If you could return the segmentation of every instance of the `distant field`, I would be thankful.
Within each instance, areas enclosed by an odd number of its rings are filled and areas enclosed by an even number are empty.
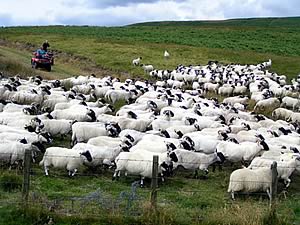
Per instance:
[[[16,42],[37,48],[45,39],[49,40],[52,49],[67,53],[90,60],[98,66],[112,71],[117,74],[125,72],[135,76],[144,77],[142,68],[134,68],[131,64],[131,59],[142,55],[144,64],[153,64],[156,69],[173,69],[179,64],[205,64],[209,60],[216,60],[226,63],[256,64],[271,58],[273,62],[272,70],[278,73],[287,75],[291,78],[300,72],[300,17],[293,18],[276,18],[217,21],[168,22],[138,24],[122,27],[92,27],[86,26],[82,27],[68,26],[28,27],[12,27],[0,29],[0,39],[4,39],[9,42]],[[162,55],[166,48],[171,54],[171,58],[167,62]]]

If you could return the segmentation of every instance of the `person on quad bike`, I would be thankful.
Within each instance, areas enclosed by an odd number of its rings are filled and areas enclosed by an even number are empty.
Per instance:
[[[47,52],[43,49],[43,46],[41,46],[36,52],[36,58],[40,58],[40,59],[45,57],[43,56],[45,56]]]
[[[49,45],[48,40],[46,40],[42,45],[43,50],[46,52],[47,52],[47,48],[50,47],[50,43]]]

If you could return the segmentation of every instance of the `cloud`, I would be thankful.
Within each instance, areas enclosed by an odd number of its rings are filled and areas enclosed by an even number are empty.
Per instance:
[[[2,0],[0,11],[0,23],[6,26],[19,25],[52,25],[56,24],[65,25],[86,25],[115,26],[124,25],[139,22],[167,20],[201,20],[255,17],[288,16],[295,16],[300,14],[300,5],[297,0],[287,0],[284,2],[280,0],[246,0],[242,1],[234,0],[142,0],[57,0],[45,0],[37,5],[36,0],[13,0],[7,1]]]

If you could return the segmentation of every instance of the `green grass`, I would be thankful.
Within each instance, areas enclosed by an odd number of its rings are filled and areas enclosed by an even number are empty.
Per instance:
[[[124,79],[130,77],[147,78],[141,67],[133,67],[131,63],[132,59],[142,55],[144,64],[152,64],[159,69],[173,69],[179,64],[206,64],[208,60],[217,60],[224,63],[256,64],[271,58],[273,62],[271,70],[291,78],[300,72],[300,18],[267,18],[265,19],[252,19],[219,21],[170,22],[139,24],[123,27],[84,27],[64,26],[0,28],[0,70],[10,75],[18,73],[24,76],[39,74],[47,78],[62,78],[77,75],[94,73],[99,76],[107,75],[118,76]],[[287,199],[280,195],[275,215],[268,209],[268,198],[257,196],[239,196],[236,202],[231,201],[226,191],[230,174],[232,169],[228,168],[223,171],[209,174],[209,178],[205,180],[193,179],[191,172],[179,171],[174,176],[158,187],[158,212],[153,212],[149,206],[150,180],[146,184],[146,188],[137,191],[142,200],[137,202],[134,208],[139,215],[124,214],[124,202],[121,208],[110,210],[92,205],[81,211],[70,211],[70,197],[82,197],[99,190],[113,203],[123,190],[128,192],[132,183],[137,177],[122,178],[118,181],[111,181],[112,170],[101,170],[93,171],[81,168],[79,177],[69,178],[66,171],[50,169],[50,177],[45,177],[42,170],[38,165],[34,165],[30,189],[30,199],[35,201],[25,211],[22,205],[13,204],[21,199],[21,191],[16,189],[10,193],[0,189],[0,224],[47,224],[50,216],[56,224],[216,224],[300,224],[300,178],[293,176]],[[51,47],[55,52],[56,64],[50,73],[40,70],[33,71],[30,67],[31,52],[37,48],[45,39],[49,40]],[[70,141],[56,139],[53,145],[69,147]],[[165,48],[172,54],[169,60],[162,59]],[[22,178],[22,172],[13,170],[9,172]],[[0,168],[0,178],[6,174],[7,168]],[[125,102],[118,102],[115,108],[119,108]],[[55,205],[55,199],[62,200]],[[216,97],[210,93],[207,97]],[[251,109],[255,106],[250,102]],[[217,97],[221,102],[223,97]]]
[[[288,198],[284,199],[280,194],[276,209],[275,220],[279,223],[270,223],[270,215],[268,198],[259,195],[243,196],[238,194],[236,202],[232,202],[226,192],[230,173],[232,169],[227,167],[222,171],[210,172],[208,179],[193,179],[191,172],[180,170],[164,183],[160,183],[158,191],[158,202],[159,214],[154,215],[150,213],[149,199],[150,195],[150,180],[146,180],[146,188],[137,188],[137,193],[140,199],[134,202],[135,206],[129,211],[124,211],[126,200],[118,207],[112,207],[113,202],[117,200],[121,192],[130,192],[130,186],[138,177],[123,177],[118,181],[111,181],[112,170],[102,170],[92,171],[85,168],[81,168],[78,175],[73,178],[69,178],[64,170],[50,169],[50,177],[44,177],[42,169],[37,165],[33,165],[30,187],[30,204],[27,212],[13,202],[20,200],[21,192],[14,192],[9,194],[0,190],[0,202],[5,202],[0,209],[0,215],[10,210],[22,213],[17,217],[17,221],[24,219],[28,222],[35,219],[46,220],[45,215],[50,215],[61,224],[71,224],[71,220],[78,218],[79,224],[87,223],[89,219],[96,224],[100,220],[107,223],[111,220],[118,224],[234,224],[291,224],[300,220],[300,203],[299,186],[300,178],[296,175],[292,177],[293,181],[289,189]],[[74,200],[72,208],[70,199],[76,197],[84,197],[97,190],[101,190],[102,195],[101,202],[106,204],[100,206],[95,202],[91,202],[82,208],[82,202]],[[10,217],[6,215],[2,220],[8,222]],[[283,185],[279,185],[279,192]],[[16,174],[13,170],[9,173]],[[22,176],[20,171],[18,176]]]
[[[273,62],[272,70],[280,74],[284,74],[291,78],[300,73],[300,26],[295,26],[300,23],[300,18],[275,18],[203,22],[175,22],[155,23],[118,27],[91,27],[61,26],[35,27],[16,27],[0,28],[0,39],[10,43],[11,47],[20,46],[24,48],[37,48],[46,38],[50,41],[51,48],[57,51],[58,59],[63,56],[62,52],[67,54],[66,60],[80,62],[79,67],[84,71],[93,72],[97,67],[99,75],[117,75],[126,78],[130,76],[145,77],[142,69],[131,65],[132,59],[139,56],[143,57],[142,63],[153,64],[156,69],[173,69],[179,64],[206,64],[208,60],[216,60],[226,63],[256,64],[271,58]],[[163,53],[166,48],[172,54],[169,60],[163,60]],[[104,69],[104,73],[99,72]]]

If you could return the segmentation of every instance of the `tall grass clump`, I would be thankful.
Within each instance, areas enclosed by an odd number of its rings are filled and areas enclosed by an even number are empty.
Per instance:
[[[274,208],[270,209],[268,205],[261,202],[260,204],[254,204],[251,200],[246,202],[241,202],[232,204],[220,209],[216,212],[215,210],[208,213],[205,217],[203,224],[208,225],[220,225],[218,224],[227,225],[277,225],[282,224],[280,225],[285,225],[289,224],[286,217],[279,217]]]
[[[22,178],[19,176],[18,175],[6,172],[0,176],[0,189],[1,189],[6,192],[10,192],[17,191],[21,190],[22,184]]]
[[[13,59],[6,59],[2,56],[0,54],[0,71],[3,72],[4,75],[9,76],[14,76],[17,74],[19,74],[22,78],[26,78],[30,76],[36,75],[35,71],[30,68],[26,68],[23,64]]]

